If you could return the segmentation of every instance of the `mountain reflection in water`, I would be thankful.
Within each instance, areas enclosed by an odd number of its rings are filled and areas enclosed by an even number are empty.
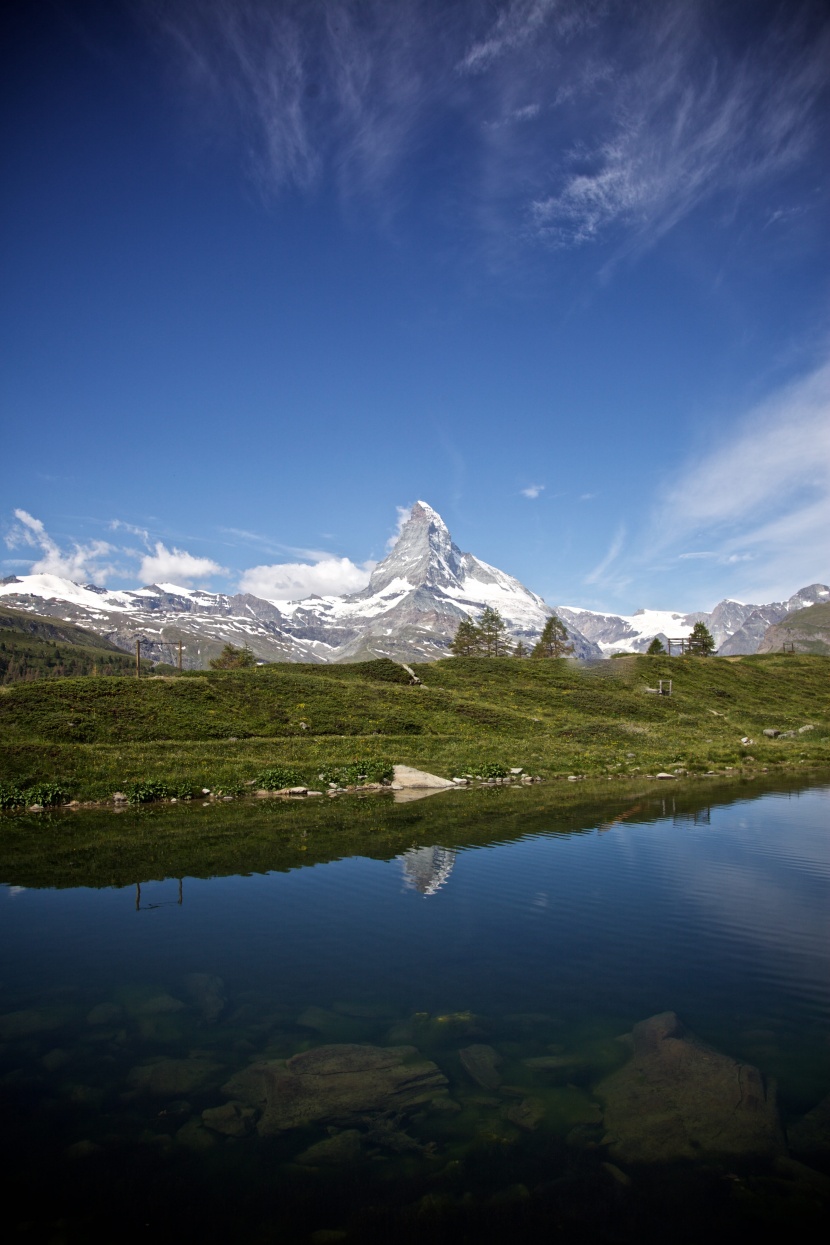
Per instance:
[[[447,881],[453,869],[456,853],[454,849],[449,849],[437,846],[410,849],[397,858],[402,862],[405,888],[418,890],[424,896],[434,895]]]

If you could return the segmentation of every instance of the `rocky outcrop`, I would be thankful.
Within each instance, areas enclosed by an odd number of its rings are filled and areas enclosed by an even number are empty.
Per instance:
[[[665,1012],[638,1023],[632,1031],[633,1053],[629,1063],[599,1084],[596,1095],[604,1102],[605,1142],[613,1159],[625,1163],[657,1163],[717,1156],[746,1156],[771,1158],[786,1152],[773,1092],[765,1085],[758,1069],[714,1050],[684,1029],[674,1012]]]

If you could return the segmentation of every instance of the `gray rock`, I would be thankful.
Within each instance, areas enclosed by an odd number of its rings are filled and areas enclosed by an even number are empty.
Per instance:
[[[780,732],[779,730],[771,728],[762,730],[763,736],[770,738],[775,738],[779,736]]]
[[[486,1044],[474,1044],[463,1048],[459,1052],[462,1065],[470,1077],[482,1088],[490,1090],[497,1088],[501,1083],[502,1078],[498,1070],[502,1058],[494,1048]]]
[[[447,1079],[436,1065],[419,1057],[416,1048],[409,1046],[383,1048],[363,1045],[340,1044],[320,1047],[293,1056],[283,1065],[267,1064],[261,1067],[268,1101],[258,1130],[264,1136],[316,1122],[354,1123],[367,1113],[391,1111],[399,1115],[446,1092]]]
[[[394,765],[394,784],[402,789],[415,788],[448,788],[454,785],[453,781],[406,765]]]
[[[615,1161],[655,1163],[700,1158],[707,1156],[754,1156],[771,1158],[786,1152],[773,1093],[765,1088],[760,1072],[751,1065],[740,1063],[706,1045],[684,1029],[674,1012],[665,1012],[638,1023],[632,1031],[633,1055],[628,1064],[598,1085],[597,1094],[605,1103],[604,1117],[609,1154]]]

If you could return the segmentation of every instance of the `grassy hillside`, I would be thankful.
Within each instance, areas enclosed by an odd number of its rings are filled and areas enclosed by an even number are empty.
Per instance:
[[[144,680],[94,677],[19,684],[0,691],[0,780],[22,786],[56,781],[78,799],[99,799],[130,782],[165,780],[180,787],[244,786],[270,766],[291,766],[307,781],[315,781],[321,768],[373,760],[418,765],[448,776],[479,772],[486,763],[521,767],[547,777],[576,775],[634,776],[666,770],[733,772],[830,763],[830,665],[822,657],[771,655],[732,659],[630,657],[585,668],[570,662],[503,659],[452,659],[417,667],[422,684],[412,687],[404,670],[389,661],[330,666],[287,664],[236,672],[204,672]],[[660,678],[674,679],[674,695],[665,698],[646,692]],[[764,728],[796,732],[792,737],[764,738]]]
[[[0,605],[0,685],[39,680],[91,675],[112,676],[126,676],[134,671],[134,658],[102,637],[75,625],[9,608]],[[143,668],[150,672],[150,663],[143,663]]]
[[[785,646],[793,645],[796,652],[830,656],[830,603],[819,603],[791,613],[780,622],[768,630],[761,645],[761,652],[781,652]]]

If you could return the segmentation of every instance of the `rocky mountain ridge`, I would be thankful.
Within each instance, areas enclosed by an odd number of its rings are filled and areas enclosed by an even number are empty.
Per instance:
[[[365,590],[345,596],[311,596],[295,602],[271,601],[247,593],[225,594],[161,583],[134,590],[112,590],[43,573],[5,579],[0,585],[0,599],[10,607],[74,623],[102,635],[122,649],[132,652],[137,639],[145,659],[175,663],[181,642],[184,668],[204,668],[226,643],[248,646],[259,660],[328,663],[387,656],[400,661],[432,660],[447,655],[459,622],[465,617],[477,618],[486,605],[499,609],[514,640],[522,640],[531,647],[553,609],[514,577],[457,548],[441,516],[424,501],[416,502],[390,554],[376,566]],[[723,600],[711,612],[679,613],[643,609],[627,617],[564,606],[555,609],[566,625],[576,658],[597,659],[619,652],[644,652],[655,635],[672,639],[688,635],[697,620],[709,625],[721,653],[756,651],[768,627],[794,610],[830,600],[830,587],[814,583],[785,602],[757,605]]]

